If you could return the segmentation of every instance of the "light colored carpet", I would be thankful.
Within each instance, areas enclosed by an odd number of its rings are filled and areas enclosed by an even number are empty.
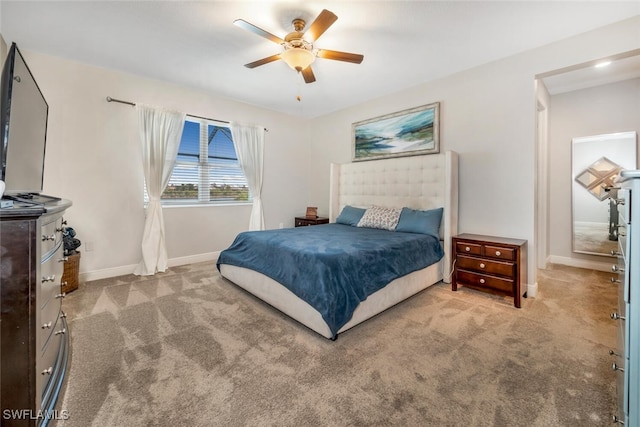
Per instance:
[[[541,272],[538,298],[524,300],[522,309],[514,308],[511,300],[463,288],[453,293],[447,284],[438,284],[330,341],[312,332],[220,277],[212,262],[174,268],[154,277],[127,276],[83,284],[63,302],[70,322],[72,350],[67,386],[59,407],[69,412],[70,419],[58,422],[58,427],[115,426],[328,426],[607,426],[615,407],[615,378],[608,350],[615,346],[616,324],[608,316],[616,308],[616,290],[605,273],[557,267]]]

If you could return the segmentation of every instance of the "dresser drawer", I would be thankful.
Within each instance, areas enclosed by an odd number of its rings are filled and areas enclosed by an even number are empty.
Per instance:
[[[465,242],[458,242],[456,245],[457,252],[460,254],[465,254],[482,255],[482,246],[481,244],[477,244]]]
[[[457,259],[457,268],[464,269],[489,274],[504,276],[510,279],[513,279],[515,272],[515,267],[514,263],[494,261],[460,255]]]
[[[624,414],[628,412],[628,400],[624,398],[628,392],[628,385],[629,387],[627,376],[623,370],[625,369],[626,361],[624,357],[616,356],[614,364],[615,363],[612,367],[615,371],[616,388],[617,394],[617,399],[619,403],[618,411],[618,415],[620,419],[624,419]]]
[[[329,222],[329,218],[323,217],[310,218],[302,217],[295,217],[294,221],[295,227],[314,226],[312,225],[328,224]]]
[[[618,210],[620,218],[620,223],[630,223],[630,190],[625,188],[621,188],[618,193]]]
[[[50,340],[54,332],[58,330],[56,325],[59,323],[59,315],[61,311],[61,305],[58,300],[53,300],[48,304],[42,312],[41,318],[37,330],[37,343],[39,350],[44,351],[47,347],[48,341]]]
[[[504,260],[508,260],[512,261],[515,260],[515,250],[511,248],[500,247],[496,246],[484,245],[484,255],[488,257]]]
[[[456,279],[459,284],[497,290],[513,296],[514,290],[514,281],[510,279],[496,277],[461,269],[456,272]]]
[[[37,363],[36,372],[36,390],[39,390],[41,395],[43,394],[49,381],[54,373],[57,357],[60,351],[60,345],[62,341],[61,334],[52,336],[44,352],[41,356]]]
[[[61,292],[61,281],[64,270],[63,262],[61,262],[63,253],[62,250],[62,245],[49,258],[48,260],[41,265],[41,272],[39,280],[40,283],[37,284],[37,298],[41,309],[42,309]]]
[[[62,245],[62,223],[63,221],[62,216],[52,216],[50,217],[45,217],[41,220],[43,221],[41,228],[41,254],[42,260],[46,260],[59,245]]]

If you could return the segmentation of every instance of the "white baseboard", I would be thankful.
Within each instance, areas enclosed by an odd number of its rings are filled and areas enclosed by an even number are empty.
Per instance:
[[[536,298],[538,291],[538,283],[536,282],[537,283],[527,285],[527,298]]]
[[[216,262],[219,256],[221,251],[217,251],[215,252],[205,253],[176,258],[168,259],[168,267],[173,267],[183,265],[209,261]]]
[[[138,264],[129,265],[116,267],[79,273],[79,281],[84,282],[132,274]],[[220,251],[205,253],[182,257],[174,258],[168,260],[168,267],[172,267],[189,264],[203,262],[216,262],[219,255]]]
[[[122,266],[98,270],[83,272],[79,272],[79,281],[82,283],[89,281],[97,280],[125,275],[132,274],[136,266],[137,265],[128,265],[126,266]]]
[[[558,264],[580,268],[591,269],[601,271],[611,272],[612,267],[616,262],[614,257],[611,257],[611,261],[607,262],[598,262],[586,260],[570,258],[569,257],[553,256],[553,255],[549,257],[549,261],[554,264]]]

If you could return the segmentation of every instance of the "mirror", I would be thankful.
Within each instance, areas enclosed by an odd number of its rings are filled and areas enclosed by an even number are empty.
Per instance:
[[[617,233],[618,215],[617,206],[614,201],[617,196],[617,191],[614,187],[614,179],[622,169],[637,169],[636,132],[623,132],[619,133],[572,138],[572,196],[573,218],[573,252],[611,257],[611,250],[617,250]]]

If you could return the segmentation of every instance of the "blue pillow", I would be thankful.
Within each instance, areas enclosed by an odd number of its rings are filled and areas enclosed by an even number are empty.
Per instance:
[[[394,231],[418,233],[432,235],[439,239],[439,231],[443,212],[443,208],[438,208],[430,210],[416,210],[404,207],[402,210],[398,224]]]
[[[336,223],[354,226],[358,226],[357,225],[367,209],[358,208],[347,205],[345,206],[336,220]]]

